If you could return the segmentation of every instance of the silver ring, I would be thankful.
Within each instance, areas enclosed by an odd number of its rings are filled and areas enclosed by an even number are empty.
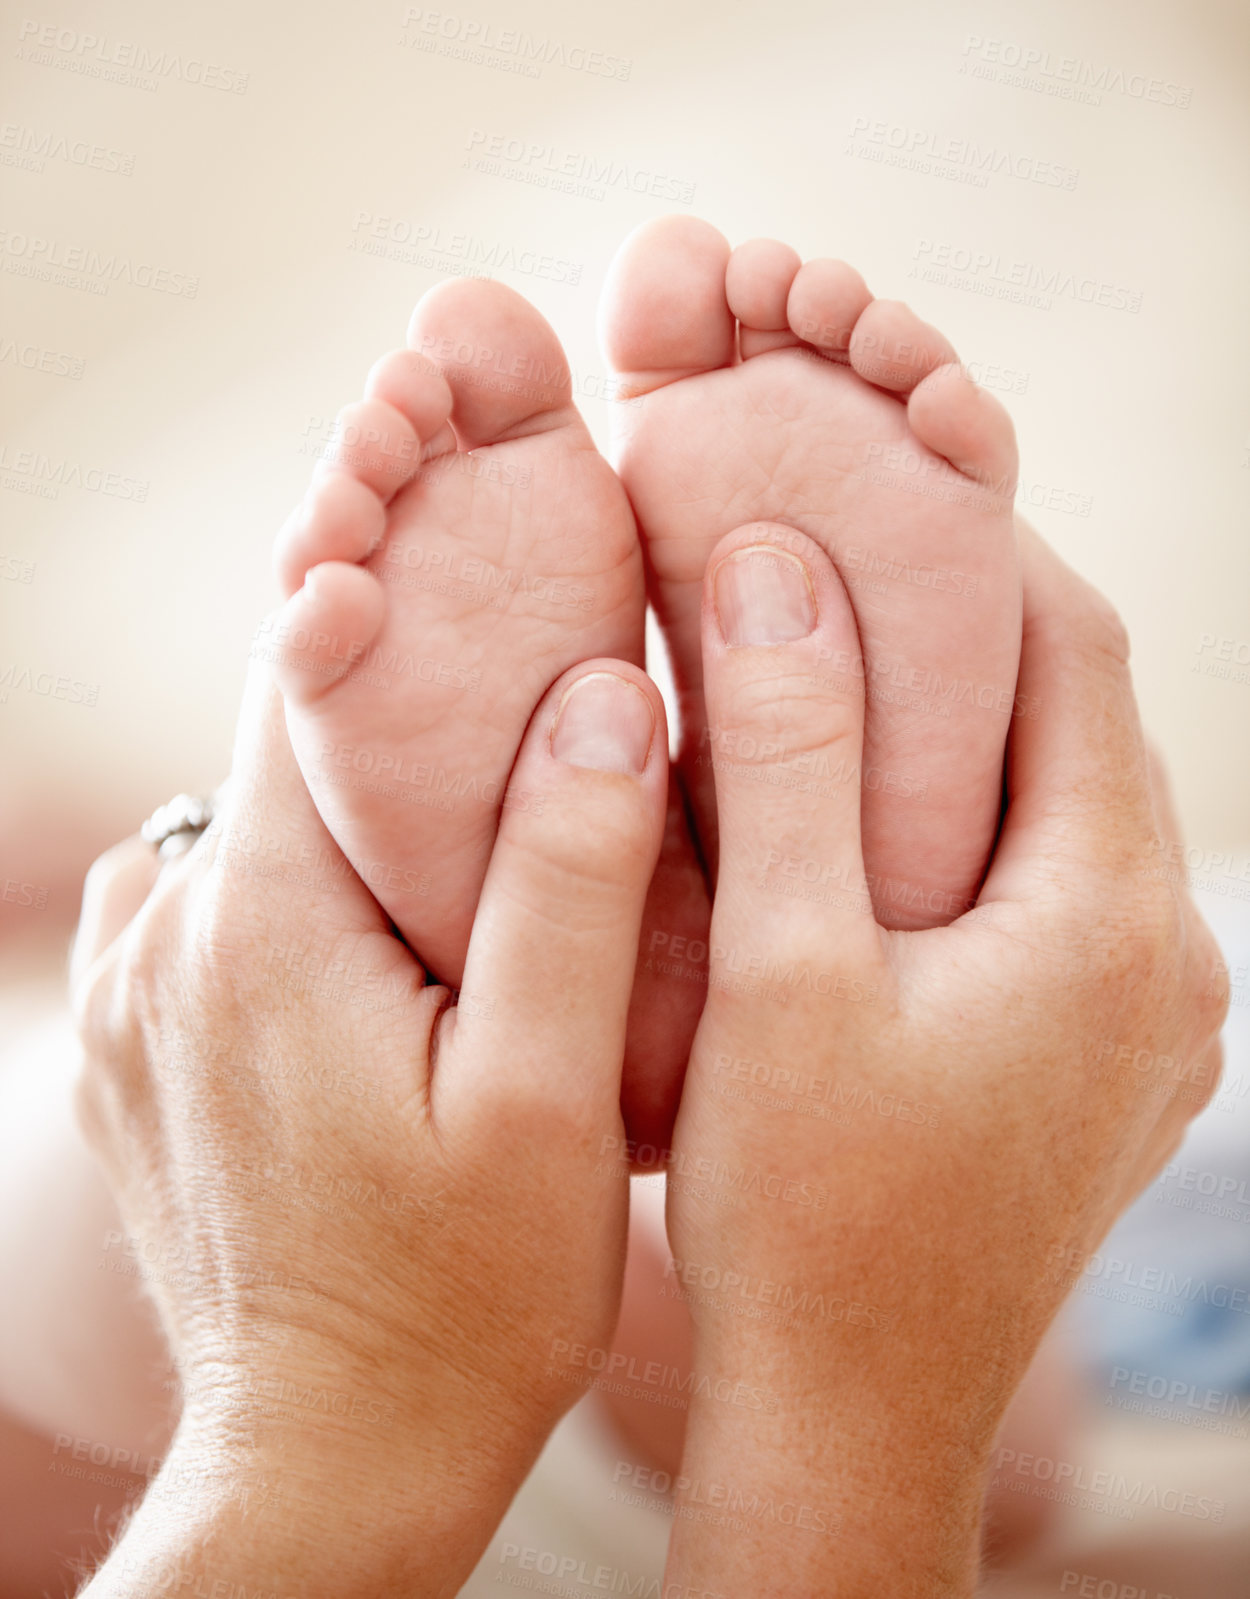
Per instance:
[[[213,821],[219,790],[205,796],[192,796],[182,792],[158,808],[143,824],[140,830],[141,838],[154,847],[163,859],[183,853],[192,846]]]

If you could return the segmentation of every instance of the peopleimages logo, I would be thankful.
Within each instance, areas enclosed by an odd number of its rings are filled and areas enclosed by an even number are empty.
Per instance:
[[[85,358],[24,341],[19,343],[17,339],[0,334],[0,363],[7,363],[32,371],[73,380],[81,379],[85,368]]]
[[[1209,1281],[1191,1274],[1180,1276],[1173,1270],[1112,1256],[1093,1255],[1087,1261],[1081,1251],[1057,1244],[1047,1254],[1057,1280],[1067,1280],[1072,1287],[1079,1283],[1084,1288],[1107,1285],[1112,1291],[1108,1297],[1124,1298],[1124,1290],[1157,1295],[1165,1302],[1172,1301],[1176,1308],[1169,1314],[1184,1315],[1184,1304],[1201,1304],[1250,1316],[1250,1290],[1241,1285]]]
[[[613,158],[605,158],[500,133],[475,128],[469,132],[466,149],[471,153],[467,164],[476,170],[503,176],[520,175],[532,184],[601,199],[610,188],[688,205],[693,202],[695,187],[693,181]]]
[[[524,76],[539,77],[544,66],[555,65],[596,77],[627,81],[632,71],[633,59],[613,55],[581,44],[567,44],[558,38],[532,34],[519,28],[501,28],[492,23],[410,5],[405,11],[402,27],[410,31],[402,41],[405,45],[486,65],[497,65],[490,57],[510,59],[514,71]]]
[[[150,261],[137,260],[124,254],[19,231],[0,231],[0,262],[6,272],[106,296],[114,282],[176,297],[193,299],[198,295],[199,278]]]
[[[193,86],[239,95],[247,92],[248,74],[192,56],[188,56],[69,27],[27,19],[20,24],[18,58],[150,90],[158,89],[161,80],[172,78]]]
[[[678,1519],[732,1523],[736,1530],[745,1530],[751,1520],[834,1537],[841,1531],[842,1517],[838,1512],[792,1500],[779,1499],[742,1485],[700,1479],[625,1460],[618,1460],[613,1472],[612,1501],[645,1505]],[[636,1493],[630,1498],[621,1486]]]
[[[134,169],[134,155],[106,146],[46,129],[12,122],[0,125],[0,159],[7,165],[14,165],[36,173],[43,172],[46,161],[53,160],[104,173],[131,176]]]
[[[971,139],[943,136],[933,131],[859,115],[851,131],[848,153],[939,176],[949,177],[984,188],[992,176],[1003,176],[1044,186],[1073,190],[1079,180],[1079,170],[996,145],[983,146]]]
[[[493,275],[505,270],[575,287],[582,280],[583,264],[494,239],[485,239],[463,230],[447,228],[427,222],[358,210],[353,221],[353,247],[363,253],[415,260],[419,265],[441,261],[468,274]]]
[[[1080,57],[1063,55],[1035,46],[970,34],[965,42],[961,72],[1022,87],[1039,89],[1059,97],[1100,105],[1102,93],[1123,95],[1127,98],[1182,109],[1189,107],[1193,89],[1162,78],[1095,63]]]
[[[1090,1573],[1083,1573],[1073,1570],[1065,1570],[1059,1585],[1059,1592],[1073,1595],[1075,1599],[1178,1599],[1164,1590],[1154,1590],[1109,1578],[1100,1578]]]
[[[951,242],[919,239],[912,255],[920,263],[918,273],[925,281],[970,287],[973,291],[1003,297],[1047,310],[1054,299],[1067,299],[1095,306],[1138,313],[1142,305],[1143,291],[1058,267],[1007,257],[996,251],[969,248]]]
[[[653,1395],[670,1408],[686,1409],[692,1399],[709,1400],[771,1415],[776,1414],[779,1403],[777,1396],[766,1388],[756,1386],[744,1380],[710,1376],[654,1360],[644,1362],[618,1351],[556,1338],[551,1343],[547,1376],[566,1376],[584,1386],[649,1398]]]
[[[695,1588],[685,1584],[601,1564],[595,1565],[584,1559],[550,1550],[506,1542],[499,1556],[499,1567],[514,1570],[496,1569],[496,1579],[552,1595],[581,1595],[588,1590],[625,1595],[630,1599],[726,1599],[725,1595],[709,1589]],[[539,1588],[531,1579],[513,1575],[513,1570],[553,1579]]]
[[[1242,1420],[1250,1416],[1250,1396],[1212,1388],[1202,1388],[1190,1381],[1118,1366],[1114,1370],[1108,1387],[1114,1392],[1120,1391],[1153,1400],[1170,1409],[1188,1409],[1208,1414]]]
[[[834,1078],[811,1076],[790,1065],[780,1065],[719,1053],[714,1062],[714,1075],[719,1079],[764,1090],[766,1096],[777,1095],[781,1108],[790,1109],[809,1099],[846,1111],[868,1111],[884,1118],[934,1128],[939,1125],[940,1113],[938,1108],[928,1103],[898,1096],[875,1085],[840,1081]]]
[[[99,685],[85,683],[64,674],[54,676],[51,672],[37,670],[28,665],[10,663],[0,667],[0,704],[6,703],[11,691],[19,690],[42,697],[55,699],[68,703],[94,707],[98,701]]]
[[[1200,1520],[1223,1521],[1226,1511],[1226,1501],[1180,1489],[1164,1487],[1140,1478],[1130,1479],[1120,1472],[1108,1470],[1088,1471],[1084,1464],[1060,1460],[1004,1447],[996,1450],[994,1468],[1001,1477],[1023,1479],[1029,1482],[1048,1485],[1060,1493],[1051,1495],[1070,1503],[1070,1496],[1088,1495],[1095,1501],[1102,1500],[1128,1513],[1124,1519],[1133,1519],[1138,1508],[1154,1508]]]
[[[734,1195],[773,1199],[816,1209],[824,1209],[828,1202],[828,1191],[822,1186],[760,1169],[705,1157],[697,1157],[656,1145],[638,1143],[606,1133],[600,1140],[600,1156],[614,1157],[604,1164],[610,1175],[619,1172],[619,1156],[624,1155],[636,1166],[666,1172],[670,1181],[683,1178],[691,1183],[725,1187]]]
[[[684,1288],[700,1293],[740,1299],[775,1309],[789,1316],[807,1315],[820,1319],[887,1332],[890,1326],[890,1312],[834,1294],[795,1289],[790,1285],[732,1270],[670,1258],[665,1268],[664,1279],[675,1279]]]
[[[123,500],[146,501],[150,488],[150,480],[125,475],[115,471],[47,455],[35,449],[14,449],[0,440],[0,473],[6,474],[5,487],[14,486],[7,474],[14,474],[39,490],[42,498],[57,498],[61,488],[74,488]]]

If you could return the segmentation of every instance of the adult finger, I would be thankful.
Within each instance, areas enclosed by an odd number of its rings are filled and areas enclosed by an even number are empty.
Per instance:
[[[188,859],[192,870],[211,868],[223,894],[222,909],[239,899],[249,925],[278,945],[295,938],[327,944],[355,935],[386,931],[389,924],[362,877],[348,863],[320,817],[291,749],[282,700],[266,663],[255,659],[249,672],[237,730],[231,774],[211,829]],[[177,861],[169,870],[170,877],[182,870]]]
[[[736,530],[718,544],[708,565],[703,612],[703,665],[709,728],[703,753],[715,773],[719,858],[713,921],[713,967],[719,952],[748,959],[763,952],[806,947],[855,961],[881,949],[863,863],[860,821],[865,682],[855,617],[836,570],[819,546],[792,528],[759,522]]]
[[[616,1125],[626,1024],[644,903],[660,847],[666,812],[669,749],[662,700],[645,673],[623,662],[586,662],[559,678],[536,710],[514,766],[472,934],[459,1003],[440,1028],[433,1092],[435,1122],[471,1107],[511,1102],[571,1111],[581,1125]]]
[[[1022,656],[1007,762],[1008,808],[1000,840],[981,898],[1020,900],[1061,879],[1066,890],[1075,881],[1144,872],[1155,825],[1145,745],[1128,665],[1129,647],[1125,628],[1108,602],[1058,557],[1032,529],[1020,525],[1024,596]]]
[[[160,861],[154,847],[135,835],[108,850],[93,863],[85,879],[81,912],[70,958],[70,979],[72,986],[112,943],[133,918],[145,901],[159,875]]]

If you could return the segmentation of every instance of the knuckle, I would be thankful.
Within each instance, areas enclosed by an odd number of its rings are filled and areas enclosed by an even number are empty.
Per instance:
[[[1219,976],[1210,977],[1194,986],[1191,992],[1191,1003],[1197,1029],[1203,1037],[1214,1038],[1221,1032],[1228,1017],[1231,999],[1231,988],[1226,972]]]
[[[1144,735],[1143,740],[1147,772],[1153,794],[1159,799],[1169,795],[1170,786],[1167,762],[1162,750],[1156,741],[1148,735]]]
[[[590,1157],[600,1148],[605,1120],[603,1104],[591,1093],[581,1094],[558,1090],[555,1078],[546,1078],[539,1070],[518,1070],[502,1076],[492,1106],[482,1108],[481,1139],[484,1152],[503,1135],[514,1147],[560,1149],[571,1162],[578,1153]]]
[[[145,1019],[150,1007],[150,997],[127,955],[120,954],[106,965],[94,968],[76,985],[72,996],[81,1057],[74,1084],[73,1099],[76,1120],[88,1143],[99,1150],[109,1142],[108,1129],[127,1118],[148,1093]]]
[[[1194,909],[1188,919],[1188,960],[1186,974],[1186,1000],[1198,1035],[1203,1040],[1215,1038],[1221,1031],[1227,1018],[1231,1002],[1231,985],[1230,974],[1218,944],[1206,924]]]
[[[1152,983],[1164,982],[1174,989],[1178,980],[1180,959],[1184,948],[1184,928],[1176,895],[1162,885],[1152,885],[1136,897],[1133,909],[1131,937],[1127,940],[1134,964]]]
[[[1152,967],[1156,970],[1173,967],[1185,944],[1186,932],[1178,896],[1166,885],[1152,884],[1138,898],[1135,919],[1145,952],[1152,958]]]
[[[71,1013],[77,1035],[84,1048],[90,1051],[104,1047],[111,1033],[112,991],[116,972],[112,965],[102,966],[97,963],[71,985],[69,993]]]
[[[586,930],[618,915],[623,903],[632,902],[649,876],[656,845],[632,794],[626,804],[602,804],[591,819],[582,808],[551,808],[543,818],[513,831],[508,849],[514,865],[513,883],[532,908],[562,926]]]
[[[741,743],[753,738],[762,756],[770,755],[779,760],[811,755],[859,739],[862,716],[862,679],[855,678],[856,692],[849,695],[831,684],[826,685],[808,670],[795,669],[770,676],[745,678],[734,685],[726,701],[720,742]]]
[[[873,1027],[884,1027],[893,1005],[885,970],[874,956],[874,945],[853,940],[833,946],[816,936],[811,922],[760,907],[739,929],[726,929],[713,939],[709,949],[708,990],[720,1011],[738,1012],[743,1026],[758,1028],[761,1016],[782,1007],[788,1016],[828,1015],[832,1007],[839,1016],[839,1029],[847,1039],[859,1025],[870,1025],[866,1014],[860,1024],[856,1019],[867,1007]]]
[[[1197,1051],[1194,1056],[1201,1068],[1201,1076],[1196,1080],[1193,1093],[1186,1096],[1182,1106],[1184,1118],[1186,1124],[1206,1110],[1220,1090],[1225,1060],[1221,1041],[1216,1037],[1205,1049]]]
[[[72,1104],[75,1121],[89,1147],[98,1149],[104,1141],[106,1121],[103,1105],[103,1085],[92,1056],[85,1053],[72,1087]]]
[[[123,856],[128,853],[129,841],[112,846],[97,857],[88,868],[84,881],[84,898],[97,894],[109,884],[121,864]]]
[[[1131,643],[1127,627],[1115,606],[1098,590],[1087,584],[1085,595],[1085,610],[1078,623],[1081,646],[1094,656],[1104,657],[1120,668],[1128,666],[1131,652]]]
[[[1098,940],[1097,959],[1101,983],[1110,996],[1115,994],[1137,1007],[1148,996],[1152,1009],[1159,1010],[1177,990],[1185,932],[1175,896],[1161,884],[1145,883],[1122,902],[1119,912],[1105,921]]]
[[[129,873],[133,873],[137,857],[151,857],[150,846],[141,842],[137,835],[123,840],[109,848],[96,858],[86,872],[83,883],[82,902],[84,907],[106,905],[109,900],[115,884]]]
[[[275,931],[264,903],[232,886],[224,888],[218,878],[203,878],[193,906],[188,907],[191,922],[186,934],[186,964],[194,974],[195,991],[202,1007],[216,1005],[231,996],[247,996],[265,984],[265,975],[260,966],[260,958],[273,947]],[[168,928],[167,941],[172,951],[178,951],[183,935],[181,927]]]

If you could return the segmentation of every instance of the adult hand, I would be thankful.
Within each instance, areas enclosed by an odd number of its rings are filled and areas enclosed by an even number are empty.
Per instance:
[[[1225,1009],[1214,944],[1186,893],[1159,879],[1157,839],[1171,827],[1153,790],[1128,671],[1125,632],[1106,603],[1027,531],[1020,704],[1040,708],[1013,725],[1005,824],[977,910],[943,930],[889,935],[873,922],[859,841],[863,673],[832,676],[827,662],[859,655],[853,613],[833,566],[817,545],[788,529],[756,524],[721,541],[705,579],[704,660],[721,836],[708,991],[674,1137],[674,1167],[701,1180],[669,1185],[670,1289],[691,1305],[697,1383],[681,1477],[705,1506],[755,1507],[752,1531],[727,1541],[715,1515],[678,1503],[668,1577],[732,1593],[972,1594],[985,1464],[998,1421],[1061,1300],[1119,1211],[1156,1173],[1216,1084],[1218,1031]],[[1152,1072],[1117,1070],[1121,1051],[1146,1051]]]
[[[114,1187],[184,1380],[183,1418],[163,1471],[90,1593],[174,1592],[203,1575],[232,1592],[453,1594],[461,1586],[556,1419],[579,1394],[550,1359],[553,1346],[607,1341],[620,1294],[628,1181],[624,1158],[612,1171],[604,1148],[621,1149],[620,1068],[641,914],[663,827],[668,755],[661,699],[641,671],[612,662],[588,663],[559,679],[536,712],[513,772],[458,1003],[426,979],[323,828],[290,753],[278,698],[260,673],[250,685],[229,793],[219,820],[190,852],[159,870],[149,848],[132,841],[102,858],[88,878],[74,980],[86,1061],[79,1093],[84,1124]]]

